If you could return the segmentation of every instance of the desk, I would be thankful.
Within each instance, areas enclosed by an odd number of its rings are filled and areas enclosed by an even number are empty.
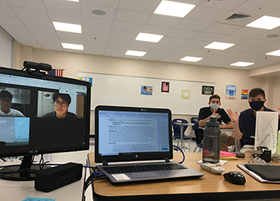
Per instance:
[[[202,172],[205,174],[203,177],[195,179],[169,180],[141,183],[134,183],[118,185],[113,185],[109,182],[105,180],[98,180],[94,182],[94,200],[114,200],[114,198],[118,200],[146,200],[191,200],[216,200],[214,201],[235,200],[280,198],[280,184],[264,184],[257,181],[238,168],[236,164],[245,164],[249,161],[251,161],[248,156],[242,159],[229,161],[222,166],[226,171],[239,171],[243,173],[246,178],[246,185],[235,185],[225,181],[222,175],[215,175],[201,169],[197,162],[197,161],[201,159],[201,153],[186,153],[186,160],[183,164],[189,167]],[[94,160],[94,153],[89,153],[89,159],[90,165],[95,165]],[[181,161],[181,153],[177,152],[174,155],[174,161]]]
[[[83,170],[82,179],[78,181],[47,193],[38,191],[34,188],[34,181],[12,181],[0,179],[0,200],[3,201],[9,200],[10,201],[20,201],[28,197],[44,198],[55,199],[55,201],[80,201],[82,197],[82,193],[84,173],[84,168]],[[73,162],[85,164],[87,157],[88,153],[94,151],[92,150],[74,152],[58,153],[50,155],[51,163],[62,163]],[[92,193],[89,187],[86,192],[87,197],[86,201],[92,201]],[[0,162],[0,165],[9,165],[3,162]],[[87,177],[90,175],[87,173]]]
[[[181,139],[181,148],[183,151],[183,134],[184,136],[183,130],[184,126],[192,126],[195,124],[193,123],[186,123],[178,122],[174,122],[175,124],[180,125],[180,129]],[[190,142],[189,145],[189,153],[190,151],[191,146],[190,148]]]

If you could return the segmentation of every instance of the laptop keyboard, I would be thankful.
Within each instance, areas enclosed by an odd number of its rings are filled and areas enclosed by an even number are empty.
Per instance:
[[[107,172],[111,174],[120,173],[138,172],[152,171],[165,170],[173,170],[186,169],[188,168],[175,163],[166,163],[168,164],[150,165],[137,165],[121,166],[117,166],[109,167],[111,166],[105,167],[103,165],[103,169],[107,171]]]

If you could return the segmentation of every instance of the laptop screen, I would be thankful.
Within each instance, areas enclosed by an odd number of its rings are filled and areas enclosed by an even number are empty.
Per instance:
[[[95,111],[96,117],[95,133],[96,139],[95,143],[97,156],[97,160],[99,159],[109,161],[143,160],[169,158],[171,152],[172,154],[171,125],[171,114],[170,110],[166,109],[140,108],[105,106],[98,106]]]

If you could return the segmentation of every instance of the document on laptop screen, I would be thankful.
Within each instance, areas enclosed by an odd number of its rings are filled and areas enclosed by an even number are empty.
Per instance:
[[[99,111],[99,153],[102,155],[112,155],[129,154],[143,152],[169,152],[169,139],[168,118],[168,114],[164,113],[141,112],[115,111]]]

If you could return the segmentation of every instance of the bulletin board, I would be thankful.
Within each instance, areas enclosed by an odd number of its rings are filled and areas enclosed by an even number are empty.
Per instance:
[[[173,114],[192,115],[198,115],[199,109],[208,105],[210,94],[202,94],[202,86],[208,86],[213,89],[216,83],[187,81],[170,79],[150,78],[144,77],[124,76],[118,75],[104,74],[81,72],[77,72],[77,78],[87,80],[92,82],[91,95],[91,109],[94,110],[97,105],[108,105],[123,106],[144,107],[169,108]],[[146,86],[147,90],[152,91],[152,94],[144,90],[144,86]]]

